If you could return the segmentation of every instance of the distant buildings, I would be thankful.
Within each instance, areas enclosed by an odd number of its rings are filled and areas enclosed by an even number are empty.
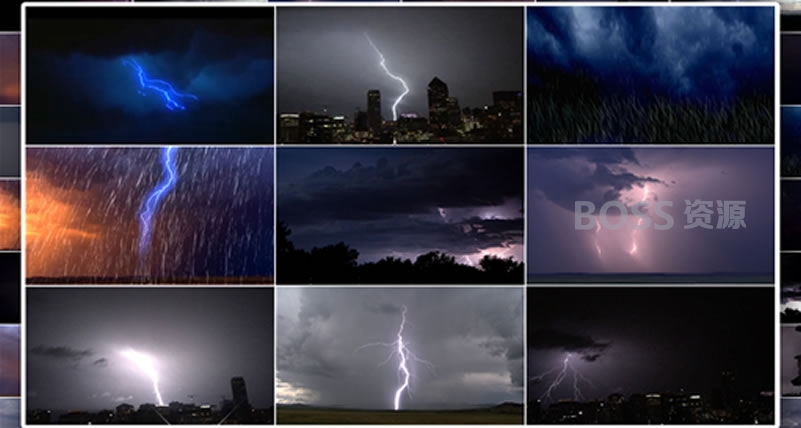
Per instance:
[[[399,112],[397,121],[391,119],[385,120],[382,114],[380,90],[367,90],[367,110],[358,109],[352,118],[309,112],[294,112],[284,113],[279,116],[278,139],[279,143],[308,143],[312,144],[335,143],[391,144],[394,140],[398,143],[460,143],[482,142],[499,143],[522,143],[522,128],[523,96],[522,91],[493,91],[493,104],[474,108],[466,107],[462,108],[458,99],[450,95],[448,85],[436,76],[427,85],[428,118],[412,112]]]
[[[199,425],[222,424],[273,424],[273,408],[254,409],[249,401],[245,380],[241,377],[235,377],[230,380],[233,400],[223,399],[219,409],[216,405],[208,404],[197,405],[192,403],[170,402],[168,406],[159,406],[149,403],[141,404],[137,410],[133,405],[125,403],[118,405],[115,410],[102,410],[98,412],[78,411],[70,411],[60,415],[54,420],[50,410],[36,409],[29,411],[27,418],[28,425],[55,424],[86,425],[91,424],[134,424],[138,425],[161,424],[188,424]]]

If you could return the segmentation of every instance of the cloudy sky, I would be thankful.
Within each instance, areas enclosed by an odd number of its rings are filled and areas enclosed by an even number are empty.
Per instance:
[[[780,426],[786,428],[797,428],[801,426],[801,399],[783,399],[781,402],[781,422]]]
[[[397,384],[397,359],[382,364],[391,354],[391,346],[363,346],[371,343],[395,341],[402,318],[402,307],[407,308],[404,341],[419,359],[428,363],[412,362],[411,396],[402,397],[402,409],[447,409],[499,404],[503,402],[522,402],[523,372],[522,312],[523,308],[522,290],[509,288],[435,289],[409,288],[279,288],[278,292],[278,354],[277,397],[279,403],[302,403],[319,406],[337,406],[366,409],[391,409]]]
[[[430,8],[426,7],[382,8],[342,8],[317,7],[313,8],[281,8],[278,26],[278,112],[320,111],[327,105],[329,113],[352,116],[358,107],[366,111],[367,91],[373,89],[381,90],[383,117],[391,118],[391,101],[403,92],[403,86],[387,76],[379,64],[380,60],[365,36],[365,31],[383,54],[391,71],[405,80],[411,90],[398,107],[398,113],[412,112],[428,117],[427,86],[434,77],[438,77],[448,85],[450,96],[458,98],[461,107],[478,107],[492,103],[492,92],[502,90],[519,91],[523,86],[522,69],[523,18],[521,8]]]
[[[529,7],[527,35],[529,82],[537,84],[537,75],[531,72],[539,67],[556,67],[569,70],[585,70],[608,82],[611,90],[644,88],[664,95],[723,98],[760,91],[772,95],[774,86],[774,14],[772,6],[752,7],[583,7]]]
[[[4,107],[0,109],[0,177],[20,177],[20,112],[19,108],[13,107]]]
[[[20,327],[15,325],[0,325],[0,396],[18,396],[20,392]],[[0,423],[4,421],[6,416],[5,413],[6,409],[0,408]],[[0,424],[3,428],[7,426]]]
[[[7,428],[20,427],[20,399],[0,399],[0,426]]]
[[[28,81],[35,81],[26,94],[29,129],[26,135],[30,142],[42,143],[145,142],[158,144],[170,142],[249,143],[256,144],[272,142],[273,120],[264,120],[273,116],[273,11],[269,8],[139,8],[40,8],[29,11],[26,72]],[[147,78],[168,81],[178,92],[196,95],[197,100],[181,98],[187,109],[179,111],[168,111],[161,96],[151,91],[141,91],[135,67],[126,66],[125,59],[133,59],[140,64]]]
[[[159,388],[165,402],[173,401],[218,404],[223,396],[231,398],[230,378],[240,376],[245,379],[251,404],[259,408],[270,408],[273,402],[273,290],[269,288],[181,289],[48,289],[38,288],[27,291],[27,380],[28,408],[100,410],[115,407],[122,401],[134,405],[157,402],[152,383],[121,353],[130,349],[151,356],[159,376]]]
[[[152,241],[141,261],[139,252],[140,210],[147,196],[166,176],[162,149],[69,148],[49,149],[29,149],[27,161],[27,277],[67,277],[88,276],[116,278],[140,274],[158,278],[223,277],[228,278],[273,276],[273,149],[267,148],[180,148],[174,154],[177,179],[175,187],[165,196],[153,218]]]
[[[781,253],[781,309],[783,313],[786,309],[790,309],[801,312],[801,254],[793,253]],[[801,318],[793,316],[794,323]]]
[[[675,392],[683,387],[688,393],[711,394],[721,386],[721,370],[731,370],[736,374],[738,391],[745,394],[758,394],[763,391],[773,391],[774,379],[774,293],[772,287],[754,288],[627,288],[550,288],[534,287],[528,293],[528,318],[529,402],[542,397],[569,354],[570,362],[589,382],[579,381],[585,400],[606,398],[610,393],[619,392],[627,396],[634,393]],[[553,390],[552,400],[573,399],[572,376],[569,372],[568,380]],[[537,377],[555,368],[548,376]],[[732,308],[737,308],[736,315],[732,315]]]
[[[359,262],[374,261],[389,256],[413,259],[429,251],[440,250],[457,257],[457,263],[474,264],[486,253],[522,260],[523,210],[523,151],[519,149],[356,148],[308,149],[280,148],[278,156],[278,217],[292,229],[291,239],[297,247],[306,249],[344,242],[360,252]]]
[[[773,271],[774,221],[774,202],[772,189],[774,185],[773,150],[769,148],[717,150],[713,149],[643,149],[590,148],[586,149],[528,149],[528,274],[574,273],[595,274],[636,272],[682,274],[726,273],[745,274],[769,273]],[[595,204],[596,220],[604,202],[619,201],[628,207],[644,199],[651,207],[643,209],[652,221],[650,229],[634,231],[638,218],[628,214],[626,226],[618,230],[575,230],[575,201],[589,201]],[[683,229],[689,224],[684,213],[687,200],[746,201],[745,219],[746,229]],[[673,207],[664,207],[664,212],[673,217],[674,225],[668,230],[656,230],[654,224],[663,225],[667,222],[658,216],[653,208],[658,201],[672,201]],[[618,208],[610,208],[608,221],[614,225],[620,221]],[[713,204],[712,227],[717,224],[717,206]]]
[[[20,186],[19,180],[0,180],[0,250],[19,250],[21,244],[20,240],[21,228]]]

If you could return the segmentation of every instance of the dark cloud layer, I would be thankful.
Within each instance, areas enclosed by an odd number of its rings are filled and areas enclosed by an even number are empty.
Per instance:
[[[27,137],[32,143],[146,142],[268,143],[272,141],[272,121],[264,119],[272,116],[273,98],[273,17],[271,8],[188,9],[152,8],[122,9],[83,8],[71,9],[35,10],[29,18],[27,79],[38,82],[28,90],[28,122],[32,125]],[[186,111],[169,111],[155,92],[140,97],[136,71],[122,62],[132,57],[140,64],[149,78],[168,81],[180,92],[197,95],[198,101],[188,100]]]
[[[362,345],[394,341],[400,324],[402,307],[408,308],[404,340],[418,357],[431,365],[412,361],[411,397],[403,397],[403,409],[447,409],[494,405],[507,401],[522,402],[522,290],[507,288],[477,289],[442,289],[352,288],[348,289],[282,288],[278,291],[278,376],[277,394],[279,403],[304,403],[309,405],[383,409],[390,408],[397,383],[397,359],[381,364],[391,353],[392,347]]]
[[[774,86],[774,15],[772,7],[621,7],[553,7],[529,8],[527,40],[530,82],[536,86],[538,79],[536,70],[542,67],[581,70],[597,75],[607,82],[609,91],[646,91],[672,96],[700,98],[724,98],[761,92],[772,93]]]
[[[20,328],[18,325],[0,325],[0,397],[15,396],[20,396],[21,375]],[[0,423],[3,422],[5,416],[0,408]],[[0,398],[0,402],[5,401]]]
[[[398,150],[376,149],[280,149],[278,165],[279,197],[278,215],[293,231],[291,239],[298,247],[308,249],[344,241],[360,251],[368,261],[394,254],[415,255],[432,250],[442,250],[457,255],[468,255],[498,247],[506,247],[522,242],[523,151],[516,149],[406,149]]]

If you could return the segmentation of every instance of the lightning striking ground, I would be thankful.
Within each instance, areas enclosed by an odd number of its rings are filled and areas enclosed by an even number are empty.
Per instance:
[[[162,180],[147,196],[140,210],[139,216],[140,222],[139,251],[140,264],[142,264],[144,259],[150,247],[152,237],[153,219],[164,197],[175,187],[178,177],[175,161],[175,155],[178,147],[170,146],[162,149],[162,162],[165,174]]]
[[[403,93],[396,99],[392,106],[393,121],[398,121],[397,106],[410,91],[410,89],[404,80],[404,79],[392,73],[388,68],[386,64],[386,60],[383,54],[374,43],[367,33],[364,34],[367,40],[379,56],[380,60],[380,65],[387,75],[391,78],[398,81],[403,85],[404,89]],[[397,143],[397,139],[393,139],[393,143]]]
[[[195,95],[187,93],[181,93],[176,90],[173,85],[163,80],[150,79],[147,75],[142,66],[133,58],[123,59],[123,64],[132,68],[136,71],[137,80],[139,84],[139,94],[145,97],[147,89],[156,93],[164,100],[166,108],[173,111],[178,110],[186,110],[186,106],[178,100],[185,98],[196,100],[200,99]]]
[[[539,397],[539,401],[545,403],[553,402],[553,393],[555,389],[559,387],[569,374],[572,374],[572,389],[574,401],[585,401],[585,396],[582,391],[580,385],[582,381],[593,387],[593,383],[582,374],[578,370],[570,360],[571,354],[568,353],[563,361],[561,366],[555,367],[538,375],[532,376],[532,380],[543,381],[552,374],[557,373],[556,377],[552,380],[545,392]]]
[[[165,404],[159,389],[159,380],[158,373],[155,367],[155,362],[153,358],[145,354],[130,349],[121,352],[123,356],[129,360],[150,379],[153,385],[154,392],[157,400],[160,406],[164,406]]]
[[[398,356],[398,369],[399,385],[394,394],[394,398],[393,402],[395,412],[401,409],[401,399],[404,392],[411,395],[410,383],[412,375],[409,366],[409,362],[416,362],[421,363],[433,369],[433,365],[429,362],[418,358],[409,348],[409,343],[404,338],[404,333],[407,322],[407,307],[403,306],[401,312],[401,321],[397,335],[397,339],[391,343],[373,343],[364,345],[357,349],[357,351],[368,347],[379,346],[388,347],[392,349],[391,355],[378,366],[383,365],[390,361],[394,356]]]

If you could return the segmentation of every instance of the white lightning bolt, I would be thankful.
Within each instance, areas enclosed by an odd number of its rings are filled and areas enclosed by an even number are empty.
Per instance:
[[[371,39],[367,33],[364,33],[365,36],[370,45],[371,45],[378,55],[380,59],[380,65],[388,76],[393,79],[398,81],[402,84],[404,88],[404,92],[396,99],[392,106],[393,121],[397,121],[398,117],[397,111],[397,107],[402,100],[410,91],[410,90],[404,79],[392,73],[388,68],[386,64],[386,60],[383,54],[374,43]],[[393,139],[393,143],[397,143],[397,140]]]
[[[594,384],[577,370],[575,366],[570,360],[570,354],[568,353],[563,361],[561,367],[555,367],[541,374],[532,377],[534,380],[541,381],[551,374],[558,370],[558,374],[550,384],[546,390],[538,399],[543,402],[549,402],[553,401],[552,394],[555,389],[561,384],[568,375],[568,371],[572,371],[573,379],[573,395],[574,401],[585,401],[585,397],[580,388],[580,382],[582,381],[594,387]]]
[[[376,346],[391,347],[392,353],[379,366],[386,364],[393,356],[397,356],[399,360],[398,373],[400,385],[395,392],[394,397],[394,411],[400,410],[401,404],[401,398],[404,392],[411,395],[410,382],[412,375],[408,365],[410,361],[421,363],[433,370],[433,364],[419,358],[409,349],[408,345],[403,336],[407,321],[406,317],[407,311],[407,307],[403,306],[401,312],[401,321],[397,335],[397,339],[391,343],[373,343],[364,345],[358,348],[357,351],[368,347]]]
[[[158,383],[159,381],[154,359],[148,355],[132,350],[126,350],[121,352],[124,357],[125,357],[135,364],[152,382],[155,394],[159,404],[161,406],[165,405],[160,392]]]
[[[629,252],[632,256],[638,251],[638,247],[636,237],[638,230],[634,230],[632,234],[632,246]],[[641,202],[644,202],[648,198],[649,192],[647,185],[644,185],[644,193]],[[643,219],[639,216],[637,223],[638,226],[642,225]]]
[[[599,257],[602,256],[602,251],[600,246],[598,242],[598,233],[599,233],[601,229],[601,225],[599,219],[596,218],[596,229],[594,245]]]

